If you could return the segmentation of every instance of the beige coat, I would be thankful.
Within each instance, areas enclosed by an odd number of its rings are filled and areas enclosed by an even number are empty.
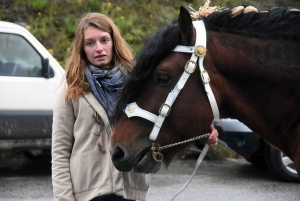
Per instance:
[[[81,201],[87,201],[97,196],[113,193],[124,197],[128,199],[139,200],[146,200],[151,175],[139,174],[132,172],[122,173],[115,169],[110,158],[109,145],[109,139],[110,133],[108,117],[105,111],[91,92],[73,101],[71,105],[65,104],[66,84],[61,84],[57,92],[54,108],[53,121],[52,144],[52,180],[54,196],[54,200],[65,201],[70,201],[74,200]],[[94,117],[96,113],[101,117],[99,121],[95,121]]]

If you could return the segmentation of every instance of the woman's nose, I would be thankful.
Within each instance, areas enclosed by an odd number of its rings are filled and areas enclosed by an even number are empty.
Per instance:
[[[97,43],[96,48],[97,53],[98,52],[102,52],[103,50],[103,45],[102,47],[101,43]]]

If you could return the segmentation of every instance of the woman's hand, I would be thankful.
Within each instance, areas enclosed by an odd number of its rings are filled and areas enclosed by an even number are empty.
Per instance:
[[[208,139],[207,142],[207,143],[210,147],[214,147],[216,146],[218,141],[218,137],[219,135],[217,130],[212,126],[211,125],[211,130],[212,130],[211,134]]]

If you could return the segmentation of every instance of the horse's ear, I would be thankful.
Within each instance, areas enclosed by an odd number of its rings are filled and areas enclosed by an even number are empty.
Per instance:
[[[178,19],[178,26],[181,32],[183,39],[186,44],[187,45],[191,45],[191,44],[193,37],[193,33],[194,27],[193,29],[192,19],[190,13],[185,7],[181,6],[180,9],[180,13]]]

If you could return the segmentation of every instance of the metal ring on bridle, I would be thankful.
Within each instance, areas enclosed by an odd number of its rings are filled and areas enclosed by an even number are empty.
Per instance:
[[[155,161],[160,162],[163,160],[163,156],[160,152],[159,149],[159,145],[154,143],[153,141],[152,144],[151,149],[152,155],[152,157]]]

